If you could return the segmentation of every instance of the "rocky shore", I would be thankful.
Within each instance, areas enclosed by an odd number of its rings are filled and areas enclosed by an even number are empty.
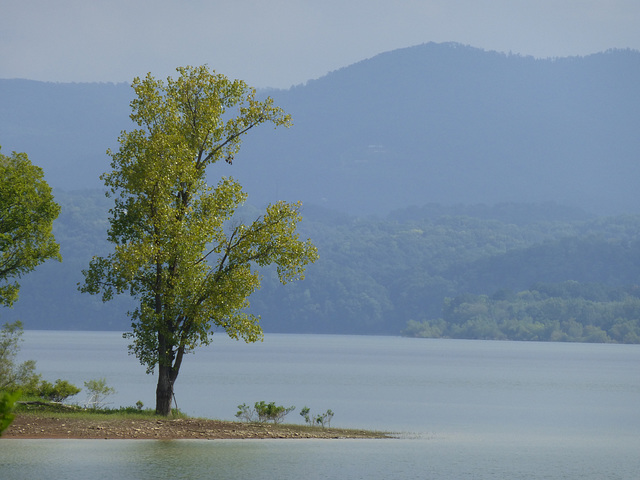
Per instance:
[[[313,427],[295,425],[279,425],[260,423],[246,423],[192,418],[176,419],[103,418],[54,416],[48,417],[18,414],[11,426],[2,434],[2,439],[160,439],[164,440],[177,439],[273,439],[280,438],[287,439],[377,438],[386,438],[385,433],[360,430]]]

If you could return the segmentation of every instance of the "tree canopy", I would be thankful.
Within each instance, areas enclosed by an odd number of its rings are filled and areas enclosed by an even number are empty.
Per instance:
[[[52,258],[60,260],[59,247],[52,233],[52,224],[59,214],[60,208],[54,201],[49,185],[45,181],[42,169],[32,164],[25,153],[12,153],[9,157],[0,153],[0,305],[11,306],[17,300],[20,286],[16,279],[29,272],[46,260]]]
[[[136,97],[131,103],[131,118],[139,128],[121,134],[118,152],[110,151],[112,171],[101,176],[115,201],[111,213],[108,239],[114,246],[114,252],[104,257],[94,257],[86,274],[82,291],[101,294],[106,302],[116,294],[129,293],[139,304],[130,314],[132,325],[130,349],[150,371],[158,368],[158,385],[156,393],[156,412],[163,415],[170,414],[173,389],[184,355],[200,345],[208,344],[214,331],[221,329],[234,338],[252,342],[262,339],[259,317],[247,313],[248,298],[260,285],[259,267],[276,263],[279,280],[284,283],[303,278],[305,266],[317,258],[317,252],[310,240],[302,241],[297,233],[301,204],[280,201],[267,207],[266,212],[247,225],[232,219],[237,208],[248,197],[233,178],[221,178],[214,188],[206,182],[207,168],[222,160],[231,164],[240,147],[242,136],[258,125],[269,122],[277,126],[290,126],[290,118],[268,98],[262,102],[255,99],[255,90],[238,80],[232,81],[203,67],[178,68],[178,79],[168,78],[166,83],[151,76],[133,81]]]

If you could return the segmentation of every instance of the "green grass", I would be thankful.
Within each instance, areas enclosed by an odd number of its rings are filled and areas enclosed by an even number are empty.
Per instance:
[[[101,418],[112,418],[117,417],[122,418],[145,419],[158,417],[153,409],[144,409],[133,406],[128,407],[110,408],[105,407],[101,408],[87,408],[77,405],[48,402],[36,397],[37,398],[22,398],[20,402],[38,402],[37,404],[29,403],[17,403],[13,413],[22,414],[32,414],[35,416],[45,416],[48,414],[55,414],[56,416],[75,417],[80,417],[84,416],[97,419]],[[173,408],[171,418],[189,418],[185,414]]]

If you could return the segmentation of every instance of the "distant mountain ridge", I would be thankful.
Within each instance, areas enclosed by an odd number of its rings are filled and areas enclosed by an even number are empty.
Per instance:
[[[615,51],[578,58],[544,60],[499,54],[453,44],[428,44],[382,54],[273,97],[293,115],[295,126],[284,139],[251,143],[244,152],[249,159],[259,151],[266,157],[278,157],[279,178],[285,178],[297,163],[305,170],[290,182],[287,194],[296,197],[304,195],[333,208],[345,208],[354,213],[372,213],[394,207],[439,203],[555,202],[602,212],[637,211],[640,199],[635,184],[640,175],[637,159],[640,147],[638,134],[640,95],[636,86],[640,78],[640,52]]]
[[[606,214],[639,211],[640,147],[640,51],[616,50],[586,56],[543,60],[485,51],[463,45],[430,43],[380,54],[288,90],[272,90],[268,92],[293,118],[294,126],[287,131],[264,128],[250,132],[234,165],[215,165],[212,175],[233,175],[244,184],[253,204],[262,204],[282,198],[312,203],[353,214],[387,213],[395,209],[434,202],[446,205],[511,202],[554,202]],[[26,151],[32,160],[45,169],[46,177],[53,186],[67,190],[101,186],[98,175],[109,168],[105,149],[116,146],[119,132],[130,127],[128,116],[132,90],[125,84],[64,84],[0,79],[0,143],[5,151]]]

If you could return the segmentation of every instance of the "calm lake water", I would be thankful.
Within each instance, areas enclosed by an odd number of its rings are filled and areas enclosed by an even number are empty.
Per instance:
[[[0,477],[4,480],[40,478],[189,479],[414,479],[637,479],[640,465],[640,345],[614,345],[411,339],[394,337],[299,335],[267,335],[263,343],[248,345],[219,335],[210,346],[186,358],[175,388],[179,408],[191,415],[233,420],[238,404],[264,400],[298,408],[286,418],[290,423],[304,423],[298,412],[305,404],[314,412],[335,411],[332,426],[369,428],[397,432],[399,438],[385,440],[133,441],[0,440]],[[49,380],[64,378],[81,387],[86,380],[104,377],[119,392],[110,399],[114,405],[133,405],[139,400],[151,407],[154,402],[155,380],[127,352],[126,343],[117,332],[35,332],[26,332],[20,357],[37,360],[38,370]],[[75,401],[84,402],[82,392]]]

